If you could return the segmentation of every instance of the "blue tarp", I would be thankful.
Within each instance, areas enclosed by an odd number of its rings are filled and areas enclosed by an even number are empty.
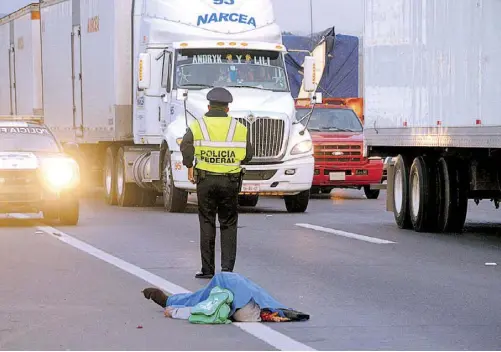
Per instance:
[[[230,290],[234,295],[234,299],[231,306],[232,310],[230,316],[237,310],[245,306],[252,298],[261,309],[269,309],[273,311],[280,309],[286,309],[288,308],[277,301],[265,290],[250,280],[238,273],[221,272],[216,274],[205,287],[193,293],[183,293],[170,296],[167,301],[167,306],[171,306],[175,308],[184,307],[192,307],[208,298],[211,290],[216,286]]]
[[[326,66],[321,80],[317,92],[321,92],[324,97],[335,97],[339,98],[358,97],[359,67],[359,41],[358,37],[354,36],[335,34],[334,28],[330,28],[320,33],[315,34],[312,39],[310,36],[283,35],[283,42],[287,49],[294,49],[307,50],[311,51],[321,43],[326,43],[328,55]],[[305,53],[291,53],[286,56],[286,64],[293,97],[297,98],[303,79],[301,64],[303,64]]]

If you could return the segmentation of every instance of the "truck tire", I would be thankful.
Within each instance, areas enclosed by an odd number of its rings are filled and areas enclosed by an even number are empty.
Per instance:
[[[370,186],[364,186],[364,192],[367,199],[378,199],[378,198],[380,194],[380,190],[378,189],[371,190]]]
[[[116,181],[117,183],[116,170],[116,163],[117,149],[115,146],[111,146],[106,149],[105,155],[103,175],[103,181],[105,196],[105,202],[109,205],[117,205],[117,188]]]
[[[117,202],[120,207],[130,207],[140,205],[141,199],[141,188],[134,183],[127,183],[125,178],[126,162],[124,156],[124,148],[119,148],[116,159],[116,178]]]
[[[400,229],[409,229],[413,227],[410,219],[409,206],[409,172],[408,159],[401,155],[396,158],[394,169],[394,176],[392,188],[393,188],[393,209],[395,222]]]
[[[295,195],[288,195],[284,196],[284,199],[287,211],[290,213],[301,213],[305,212],[308,206],[310,195],[310,190],[306,190],[299,193]]]
[[[238,203],[240,206],[247,207],[254,207],[257,205],[259,198],[259,196],[257,195],[239,195],[238,198]]]
[[[164,154],[163,161],[162,181],[163,197],[164,210],[167,212],[177,213],[184,212],[186,208],[187,204],[188,196],[188,192],[179,189],[174,186],[172,168],[171,154],[167,149]]]
[[[61,225],[74,226],[78,224],[79,218],[79,199],[70,199],[72,200],[62,201],[59,212],[59,221]]]
[[[436,180],[436,165],[431,158],[420,156],[415,158],[410,169],[409,182],[409,204],[410,216],[413,227],[416,232],[421,232],[434,231],[436,228],[437,213]]]
[[[441,158],[438,163],[437,170],[438,200],[439,198],[438,219],[437,230],[441,232],[452,233],[459,233],[463,231],[467,213],[468,201],[467,191],[468,189],[468,176],[466,168],[460,161],[452,158]]]

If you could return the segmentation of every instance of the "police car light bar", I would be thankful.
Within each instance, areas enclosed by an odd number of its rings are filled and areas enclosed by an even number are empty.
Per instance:
[[[0,115],[0,121],[9,121],[26,122],[39,123],[39,124],[43,123],[43,116],[27,115]]]

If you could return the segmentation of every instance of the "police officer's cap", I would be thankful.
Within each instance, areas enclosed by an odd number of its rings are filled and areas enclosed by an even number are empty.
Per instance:
[[[231,94],[227,89],[220,87],[216,87],[209,91],[207,95],[207,99],[210,103],[223,104],[228,104],[233,102],[233,98]]]

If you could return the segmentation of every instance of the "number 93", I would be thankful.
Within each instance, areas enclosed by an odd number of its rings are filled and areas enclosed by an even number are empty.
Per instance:
[[[213,0],[213,3],[216,5],[223,5],[221,4],[229,5],[233,5],[235,0]]]

